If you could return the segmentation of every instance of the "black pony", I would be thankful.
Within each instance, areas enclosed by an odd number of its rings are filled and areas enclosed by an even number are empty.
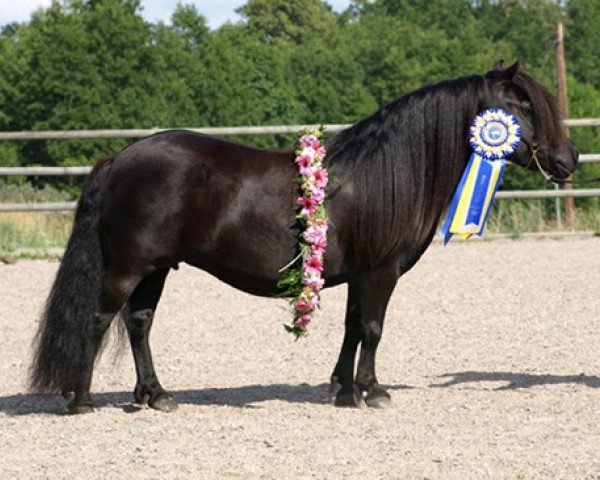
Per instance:
[[[79,201],[73,231],[49,297],[39,329],[31,379],[33,389],[73,395],[68,410],[73,413],[91,412],[93,404],[89,393],[94,362],[110,322],[120,311],[131,342],[137,374],[134,399],[166,412],[177,408],[174,399],[161,387],[153,366],[148,340],[154,314],[168,272],[182,261],[191,264],[246,292],[269,297],[277,292],[278,271],[296,255],[295,199],[298,194],[293,152],[264,150],[198,134],[179,130],[159,133],[133,143],[116,155],[96,163]],[[521,123],[524,140],[509,160],[532,169],[531,150],[536,148],[542,167],[558,178],[565,178],[575,169],[578,153],[565,137],[556,105],[550,94],[515,65],[505,70],[498,68],[486,74],[445,81],[404,96],[334,137],[327,145],[326,165],[336,180],[328,189],[331,224],[324,276],[328,287],[348,282],[344,343],[332,376],[336,405],[384,407],[391,401],[388,393],[377,384],[375,358],[388,301],[400,276],[409,270],[428,247],[465,167],[469,155],[468,132],[472,120],[482,109],[494,106],[512,111]],[[360,349],[356,378],[353,371],[358,344]]]

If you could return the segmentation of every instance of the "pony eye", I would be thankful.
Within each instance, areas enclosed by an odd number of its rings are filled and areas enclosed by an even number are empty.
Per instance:
[[[513,105],[517,107],[522,110],[531,111],[532,111],[532,106],[531,102],[527,101],[506,100],[506,104]]]
[[[530,102],[528,101],[523,101],[525,102],[520,102],[519,107],[524,110],[530,111],[532,110],[532,106]]]

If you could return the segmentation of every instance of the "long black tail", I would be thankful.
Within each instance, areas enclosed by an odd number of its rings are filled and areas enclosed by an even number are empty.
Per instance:
[[[59,392],[65,394],[76,389],[76,382],[81,376],[83,367],[96,352],[90,341],[95,314],[99,311],[99,300],[104,269],[99,229],[100,211],[104,181],[108,173],[112,158],[107,158],[98,162],[89,177],[78,204],[72,233],[67,246],[43,313],[35,341],[35,351],[30,373],[31,390],[42,392]]]

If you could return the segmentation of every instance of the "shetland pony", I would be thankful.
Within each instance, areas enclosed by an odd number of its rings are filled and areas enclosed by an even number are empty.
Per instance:
[[[162,132],[134,142],[115,155],[96,163],[78,203],[73,230],[41,319],[31,374],[31,386],[36,391],[59,392],[71,399],[67,408],[72,414],[92,411],[90,387],[94,362],[109,324],[120,311],[131,343],[137,376],[133,400],[167,412],[176,409],[177,403],[161,385],[154,369],[148,340],[155,312],[168,272],[182,262],[198,267],[240,290],[265,297],[277,294],[278,271],[297,255],[297,230],[295,222],[296,172],[293,152],[260,149],[182,130]],[[336,180],[328,189],[328,209],[331,221],[324,275],[327,287],[347,282],[348,290],[344,340],[331,379],[337,405],[383,407],[390,403],[390,395],[379,385],[375,372],[376,350],[381,337],[386,307],[399,277],[412,268],[431,242],[442,214],[449,203],[469,158],[468,131],[473,118],[484,108],[497,107],[512,111],[522,126],[523,140],[509,161],[534,170],[531,160],[534,147],[542,166],[556,178],[566,178],[576,167],[578,151],[565,137],[555,100],[538,82],[514,65],[506,69],[498,68],[487,73],[445,81],[407,94],[333,137],[327,144],[326,166]],[[360,352],[356,374],[353,369],[359,344]]]

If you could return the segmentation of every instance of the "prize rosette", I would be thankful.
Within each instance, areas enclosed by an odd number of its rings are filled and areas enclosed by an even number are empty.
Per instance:
[[[472,127],[470,129],[470,143],[475,153],[487,159],[491,160],[504,159],[514,152],[518,146],[521,138],[521,129],[516,117],[509,112],[501,109],[488,109],[479,114],[474,120]]]
[[[475,118],[471,127],[469,141],[473,151],[468,163],[453,197],[445,220],[440,231],[446,244],[455,233],[466,239],[475,234],[482,235],[497,190],[500,184],[506,163],[505,158],[512,154],[517,148],[521,139],[521,129],[516,117],[507,111],[497,108],[484,110]]]

